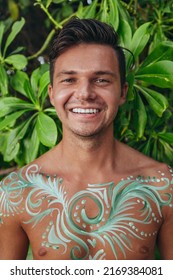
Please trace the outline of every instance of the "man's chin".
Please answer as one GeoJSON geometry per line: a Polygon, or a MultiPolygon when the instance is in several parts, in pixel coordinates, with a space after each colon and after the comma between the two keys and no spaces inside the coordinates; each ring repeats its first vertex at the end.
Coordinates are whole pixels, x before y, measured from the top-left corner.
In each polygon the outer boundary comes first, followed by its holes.
{"type": "Polygon", "coordinates": [[[74,130],[73,133],[76,137],[84,139],[91,139],[96,137],[100,135],[102,130],[98,129],[100,130],[88,131],[84,130],[82,131],[78,130],[74,130]]]}

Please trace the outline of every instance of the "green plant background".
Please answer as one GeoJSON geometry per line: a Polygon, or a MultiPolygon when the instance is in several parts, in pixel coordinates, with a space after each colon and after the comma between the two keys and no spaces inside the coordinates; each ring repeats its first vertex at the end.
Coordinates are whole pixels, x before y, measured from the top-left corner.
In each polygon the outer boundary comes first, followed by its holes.
{"type": "Polygon", "coordinates": [[[129,52],[125,50],[127,74],[127,79],[129,86],[127,101],[120,109],[115,124],[115,137],[154,159],[165,162],[173,167],[173,134],[172,130],[173,72],[173,0],[162,1],[158,0],[147,1],[143,0],[90,0],[86,1],[72,0],[5,0],[0,0],[0,134],[0,177],[4,176],[14,169],[19,168],[28,163],[51,148],[61,140],[62,131],[61,124],[54,109],[50,104],[47,92],[49,81],[48,49],[56,29],[61,27],[72,15],[82,18],[97,18],[112,25],[118,33],[120,38],[120,44],[131,51],[134,55],[134,61],[129,52]]]}

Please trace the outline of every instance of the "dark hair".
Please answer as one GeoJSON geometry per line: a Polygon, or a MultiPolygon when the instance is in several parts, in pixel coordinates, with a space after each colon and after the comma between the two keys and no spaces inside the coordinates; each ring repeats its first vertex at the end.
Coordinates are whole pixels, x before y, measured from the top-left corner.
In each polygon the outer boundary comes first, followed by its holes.
{"type": "Polygon", "coordinates": [[[64,25],[62,29],[58,29],[54,37],[53,44],[52,44],[49,56],[50,66],[50,76],[51,84],[53,84],[53,80],[54,66],[56,60],[60,55],[71,47],[83,43],[91,44],[93,43],[111,46],[115,51],[118,59],[119,65],[121,84],[122,86],[125,82],[126,70],[125,60],[125,56],[122,49],[119,45],[118,35],[112,27],[107,24],[95,19],[81,19],[73,17],[64,25]]]}

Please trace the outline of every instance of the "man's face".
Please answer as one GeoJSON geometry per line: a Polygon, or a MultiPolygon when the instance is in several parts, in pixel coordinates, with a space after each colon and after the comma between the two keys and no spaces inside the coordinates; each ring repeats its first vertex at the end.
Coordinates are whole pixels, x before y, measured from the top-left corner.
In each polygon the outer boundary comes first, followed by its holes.
{"type": "Polygon", "coordinates": [[[109,128],[113,129],[113,121],[117,113],[119,106],[124,103],[127,89],[127,84],[122,88],[121,86],[118,61],[114,50],[110,46],[95,44],[81,44],[68,49],[56,59],[53,80],[53,86],[49,86],[49,94],[52,105],[55,106],[58,116],[62,122],[64,133],[68,131],[80,136],[89,137],[105,131],[109,128]]]}

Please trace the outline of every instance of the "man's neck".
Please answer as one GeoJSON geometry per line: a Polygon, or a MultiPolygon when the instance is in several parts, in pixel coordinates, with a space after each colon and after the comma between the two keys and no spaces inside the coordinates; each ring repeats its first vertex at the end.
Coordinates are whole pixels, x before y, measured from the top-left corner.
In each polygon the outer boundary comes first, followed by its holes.
{"type": "Polygon", "coordinates": [[[100,172],[100,173],[104,170],[108,169],[110,171],[114,169],[116,162],[116,150],[117,144],[112,134],[105,137],[100,136],[96,137],[85,137],[71,136],[70,138],[65,135],[60,144],[61,158],[63,162],[63,166],[69,166],[76,172],[84,172],[84,170],[87,172],[96,174],[96,172],[100,172]]]}

